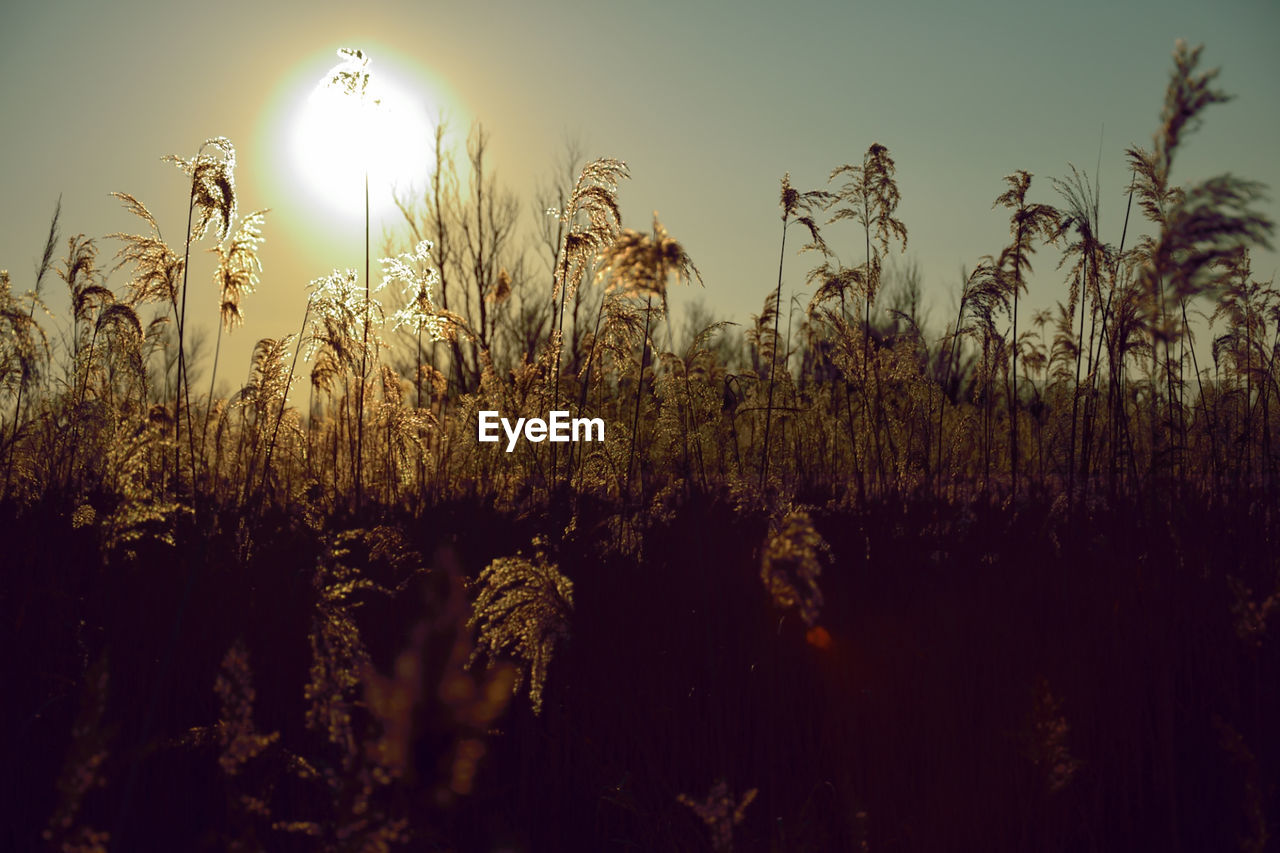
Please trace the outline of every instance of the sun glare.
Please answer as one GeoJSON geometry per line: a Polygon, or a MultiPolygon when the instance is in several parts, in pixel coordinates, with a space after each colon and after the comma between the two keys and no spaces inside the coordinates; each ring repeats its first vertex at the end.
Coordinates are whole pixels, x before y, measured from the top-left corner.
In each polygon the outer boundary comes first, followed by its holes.
{"type": "Polygon", "coordinates": [[[406,82],[395,70],[375,59],[362,69],[370,75],[364,95],[325,84],[332,74],[314,79],[309,90],[301,91],[287,124],[286,166],[293,184],[314,202],[339,219],[359,219],[364,217],[364,182],[367,169],[371,214],[376,218],[393,210],[393,188],[424,187],[430,171],[433,127],[430,115],[437,107],[431,94],[406,82]]]}

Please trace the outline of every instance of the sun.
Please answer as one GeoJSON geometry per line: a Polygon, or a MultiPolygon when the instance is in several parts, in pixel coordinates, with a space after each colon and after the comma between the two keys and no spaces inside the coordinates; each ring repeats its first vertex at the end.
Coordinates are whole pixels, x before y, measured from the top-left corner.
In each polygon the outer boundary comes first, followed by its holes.
{"type": "Polygon", "coordinates": [[[292,184],[312,202],[341,220],[364,218],[366,174],[368,182],[370,213],[376,218],[394,210],[393,190],[407,191],[410,186],[424,187],[431,171],[433,131],[431,113],[434,97],[409,83],[393,68],[363,57],[369,63],[360,67],[347,60],[299,94],[287,124],[286,165],[292,184]],[[326,85],[339,70],[360,75],[360,85],[326,85]]]}

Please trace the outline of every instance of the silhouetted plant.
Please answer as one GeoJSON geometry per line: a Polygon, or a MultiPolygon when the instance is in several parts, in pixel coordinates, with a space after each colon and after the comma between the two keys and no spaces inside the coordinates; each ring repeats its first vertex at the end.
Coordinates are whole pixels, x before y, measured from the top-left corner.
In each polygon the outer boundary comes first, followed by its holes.
{"type": "MultiPolygon", "coordinates": [[[[1213,289],[1216,265],[1246,245],[1268,246],[1273,223],[1252,207],[1262,198],[1262,185],[1225,174],[1185,187],[1174,186],[1171,176],[1174,156],[1184,134],[1198,125],[1201,112],[1211,104],[1224,102],[1230,97],[1211,86],[1218,72],[1214,70],[1196,74],[1203,47],[1192,48],[1179,39],[1174,52],[1174,65],[1152,151],[1132,147],[1127,153],[1136,174],[1135,184],[1141,207],[1148,218],[1160,228],[1158,234],[1143,239],[1138,248],[1142,261],[1141,284],[1151,341],[1153,403],[1158,400],[1158,344],[1164,344],[1167,385],[1166,406],[1171,413],[1174,395],[1170,348],[1183,334],[1182,319],[1165,308],[1166,291],[1182,305],[1213,289]]],[[[1158,405],[1151,405],[1151,469],[1153,474],[1158,470],[1158,405]]]]}
{"type": "Polygon", "coordinates": [[[611,287],[619,287],[626,296],[645,296],[645,318],[642,336],[642,350],[636,388],[636,400],[627,470],[627,492],[630,493],[631,473],[639,438],[639,422],[645,371],[648,365],[650,318],[653,296],[660,297],[662,316],[667,317],[667,282],[673,275],[679,282],[688,285],[694,277],[701,283],[701,275],[681,244],[672,238],[658,219],[655,211],[651,236],[631,229],[624,230],[601,254],[601,274],[610,276],[611,287]]]}
{"type": "Polygon", "coordinates": [[[1012,389],[1009,398],[1010,469],[1012,494],[1016,498],[1018,489],[1019,453],[1018,421],[1019,397],[1017,378],[1017,361],[1020,344],[1018,333],[1018,301],[1020,293],[1025,287],[1024,274],[1031,271],[1030,258],[1035,249],[1034,242],[1037,238],[1051,240],[1056,238],[1059,219],[1058,212],[1050,206],[1042,204],[1029,204],[1026,197],[1030,186],[1032,175],[1024,170],[1019,170],[1005,178],[1010,188],[997,198],[992,207],[1002,206],[1011,210],[1010,228],[1014,241],[1002,251],[997,263],[997,271],[1006,290],[1010,293],[1009,310],[1012,326],[1010,344],[1012,359],[1011,381],[1012,389]]]}
{"type": "Polygon", "coordinates": [[[1280,333],[1280,296],[1270,281],[1265,283],[1253,279],[1249,254],[1246,248],[1222,260],[1222,295],[1210,320],[1226,319],[1226,329],[1213,339],[1212,352],[1215,364],[1225,364],[1229,369],[1228,377],[1236,384],[1243,377],[1244,393],[1237,408],[1243,415],[1235,420],[1240,424],[1241,441],[1236,442],[1243,455],[1243,470],[1246,480],[1252,479],[1255,408],[1261,407],[1262,447],[1268,472],[1271,468],[1270,447],[1270,413],[1269,400],[1275,372],[1276,335],[1280,333]],[[1269,324],[1277,329],[1268,340],[1269,324]],[[1255,404],[1255,388],[1258,392],[1255,404]]]}
{"type": "Polygon", "coordinates": [[[705,459],[705,445],[714,442],[721,399],[717,387],[722,378],[724,368],[717,369],[713,353],[708,344],[710,338],[729,324],[722,322],[709,325],[696,334],[683,355],[667,352],[660,354],[664,370],[657,384],[662,403],[659,414],[658,434],[668,437],[672,448],[676,445],[675,437],[679,437],[681,469],[686,485],[694,481],[694,462],[703,490],[709,487],[705,459]]]}
{"type": "Polygon", "coordinates": [[[1086,304],[1090,304],[1095,325],[1102,306],[1101,273],[1113,266],[1112,252],[1098,237],[1099,204],[1097,187],[1089,184],[1087,174],[1083,174],[1072,165],[1070,179],[1053,181],[1055,188],[1064,199],[1065,207],[1059,211],[1059,237],[1073,230],[1077,238],[1065,247],[1062,264],[1070,258],[1075,258],[1068,274],[1071,282],[1066,310],[1067,328],[1062,331],[1069,334],[1077,303],[1079,307],[1078,326],[1075,330],[1075,342],[1071,345],[1075,358],[1073,378],[1071,425],[1067,462],[1068,493],[1074,501],[1075,491],[1077,416],[1080,403],[1081,365],[1087,352],[1088,358],[1084,365],[1088,387],[1085,404],[1080,471],[1087,487],[1088,460],[1091,443],[1091,420],[1094,385],[1097,371],[1093,361],[1093,331],[1087,347],[1084,338],[1086,304]]]}
{"type": "MultiPolygon", "coordinates": [[[[804,248],[820,250],[826,256],[827,249],[813,216],[814,208],[829,202],[832,198],[829,194],[819,191],[800,192],[792,187],[788,172],[781,180],[780,206],[782,210],[782,234],[777,288],[775,295],[775,305],[781,307],[781,292],[787,227],[793,217],[797,223],[804,225],[810,232],[812,242],[804,248]]],[[[760,483],[762,487],[767,483],[769,462],[770,430],[772,421],[777,349],[776,342],[770,359],[769,378],[769,387],[762,454],[760,483]]],[[[777,341],[780,309],[774,313],[774,337],[777,341]]]]}
{"type": "MultiPolygon", "coordinates": [[[[886,147],[876,142],[868,148],[860,165],[842,165],[831,172],[829,181],[845,175],[846,181],[831,201],[832,206],[839,205],[831,219],[832,223],[847,219],[862,225],[864,231],[865,257],[862,267],[851,279],[862,290],[864,298],[864,317],[862,331],[861,391],[864,411],[871,422],[871,431],[875,446],[878,476],[884,477],[884,462],[880,442],[881,422],[877,414],[883,412],[882,390],[877,381],[877,413],[873,413],[868,392],[871,333],[871,310],[879,289],[884,256],[888,253],[891,242],[899,241],[904,252],[907,244],[907,228],[894,215],[901,198],[895,179],[896,166],[886,147]]],[[[844,320],[844,288],[841,286],[841,319],[844,320]]]]}

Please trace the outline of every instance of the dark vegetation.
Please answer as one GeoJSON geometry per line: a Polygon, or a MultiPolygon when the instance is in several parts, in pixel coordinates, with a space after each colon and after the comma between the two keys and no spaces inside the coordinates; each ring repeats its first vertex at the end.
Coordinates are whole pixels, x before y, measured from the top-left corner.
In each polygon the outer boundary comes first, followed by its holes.
{"type": "MultiPolygon", "coordinates": [[[[1014,172],[995,204],[1010,211],[1010,241],[964,277],[954,320],[939,337],[923,328],[918,277],[885,272],[906,241],[890,152],[880,144],[832,174],[832,188],[801,192],[782,179],[780,272],[753,324],[741,333],[697,315],[686,333],[671,328],[666,287],[701,279],[690,255],[656,220],[648,233],[622,229],[615,193],[624,163],[568,157],[565,185],[541,196],[537,245],[519,243],[518,204],[488,176],[483,132],[471,134],[462,181],[438,132],[436,176],[422,199],[402,201],[415,249],[382,263],[389,293],[349,270],[315,280],[299,331],[256,345],[248,381],[227,400],[214,395],[220,341],[256,284],[264,215],[236,213],[233,147],[219,138],[178,163],[189,181],[191,219],[180,243],[168,244],[142,202],[122,194],[143,233],[111,236],[119,264],[104,264],[95,239],[60,240],[57,214],[30,293],[0,287],[0,463],[3,467],[0,644],[5,651],[0,848],[18,850],[1005,850],[1266,849],[1278,819],[1280,660],[1267,620],[1280,601],[1277,422],[1280,293],[1250,271],[1248,247],[1267,244],[1272,225],[1253,210],[1262,188],[1229,175],[1179,187],[1171,168],[1184,134],[1221,95],[1180,43],[1153,149],[1131,148],[1130,215],[1114,246],[1098,235],[1099,188],[1072,167],[1053,204],[1033,202],[1032,175],[1014,172]],[[556,408],[606,420],[604,444],[477,443],[476,412],[534,417],[556,408]],[[205,392],[184,306],[191,248],[214,239],[222,316],[205,392]],[[781,318],[788,231],[799,224],[814,258],[808,311],[781,318]],[[1033,261],[1059,254],[1068,284],[1056,311],[1016,319],[1033,261]],[[68,291],[67,320],[45,323],[42,299],[56,278],[68,291]],[[862,262],[850,267],[834,251],[851,234],[862,262]]],[[[363,55],[350,51],[333,82],[362,93],[363,55]]]]}

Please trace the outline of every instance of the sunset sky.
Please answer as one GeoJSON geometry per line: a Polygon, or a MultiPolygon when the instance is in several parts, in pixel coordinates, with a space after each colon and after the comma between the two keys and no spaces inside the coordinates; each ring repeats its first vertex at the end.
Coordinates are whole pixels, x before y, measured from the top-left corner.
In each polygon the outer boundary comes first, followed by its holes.
{"type": "MultiPolygon", "coordinates": [[[[287,12],[270,3],[23,2],[7,4],[0,33],[0,105],[7,120],[0,146],[0,268],[10,269],[15,291],[29,289],[58,194],[63,195],[62,238],[80,233],[95,237],[139,227],[109,194],[126,190],[150,206],[171,245],[181,245],[188,185],[164,154],[192,155],[206,137],[228,136],[237,147],[240,210],[268,208],[261,288],[242,304],[246,323],[226,346],[225,382],[240,382],[254,340],[298,331],[308,281],[339,267],[363,266],[362,194],[352,181],[348,216],[335,212],[294,170],[297,113],[342,46],[361,47],[411,107],[425,116],[447,110],[457,146],[475,119],[491,131],[493,162],[501,181],[520,197],[527,228],[535,221],[533,189],[550,178],[568,136],[580,139],[587,155],[624,158],[634,177],[620,189],[625,225],[647,229],[654,209],[702,270],[706,302],[721,316],[745,322],[776,283],[779,179],[788,170],[799,189],[825,188],[828,173],[880,141],[896,159],[909,251],[922,267],[935,329],[952,306],[960,269],[1008,242],[1007,213],[991,209],[1005,176],[1018,168],[1033,172],[1032,201],[1058,203],[1049,179],[1066,175],[1069,161],[1093,174],[1101,156],[1103,238],[1118,243],[1124,212],[1124,148],[1152,144],[1176,38],[1206,44],[1203,67],[1222,67],[1218,85],[1236,99],[1209,109],[1204,126],[1179,150],[1175,177],[1180,183],[1228,171],[1280,189],[1280,6],[1271,0],[1145,2],[1040,4],[1024,2],[675,3],[496,2],[310,3],[287,12]]],[[[1055,248],[1039,252],[1027,312],[1066,297],[1055,248]]],[[[213,324],[212,255],[193,251],[190,311],[213,324]]],[[[844,223],[825,236],[849,264],[861,261],[860,241],[844,223]]],[[[406,233],[389,214],[373,224],[375,259],[388,236],[408,249],[406,233]]],[[[800,287],[811,258],[788,257],[787,282],[800,287]]],[[[1275,275],[1277,255],[1259,252],[1253,266],[1260,279],[1275,275]]],[[[55,279],[46,281],[49,307],[65,323],[55,279]]],[[[100,260],[109,265],[118,244],[100,238],[100,260]]],[[[1274,199],[1262,210],[1280,220],[1274,199]]]]}

